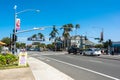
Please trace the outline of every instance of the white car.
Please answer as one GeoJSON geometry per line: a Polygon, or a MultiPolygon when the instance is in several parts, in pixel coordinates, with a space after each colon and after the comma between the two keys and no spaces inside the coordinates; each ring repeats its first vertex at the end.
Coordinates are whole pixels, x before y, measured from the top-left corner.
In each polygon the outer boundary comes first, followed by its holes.
{"type": "Polygon", "coordinates": [[[84,55],[89,55],[100,56],[101,54],[101,50],[96,48],[89,48],[91,49],[87,49],[81,53],[84,55]]]}

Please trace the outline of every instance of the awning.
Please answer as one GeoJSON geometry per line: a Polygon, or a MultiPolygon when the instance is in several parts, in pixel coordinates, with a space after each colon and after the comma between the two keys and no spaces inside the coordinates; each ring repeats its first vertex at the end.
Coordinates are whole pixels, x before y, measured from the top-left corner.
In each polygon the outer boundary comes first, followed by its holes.
{"type": "Polygon", "coordinates": [[[0,41],[0,45],[6,45],[6,43],[0,41]]]}

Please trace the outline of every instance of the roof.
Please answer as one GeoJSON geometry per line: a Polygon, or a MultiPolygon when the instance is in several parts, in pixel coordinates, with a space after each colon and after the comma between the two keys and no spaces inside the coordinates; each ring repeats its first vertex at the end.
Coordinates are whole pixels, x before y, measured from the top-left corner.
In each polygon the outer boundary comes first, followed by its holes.
{"type": "Polygon", "coordinates": [[[0,45],[6,45],[6,43],[0,41],[0,45]]]}
{"type": "Polygon", "coordinates": [[[80,38],[82,37],[83,38],[86,36],[75,35],[77,36],[71,36],[71,39],[74,40],[77,38],[81,39],[80,38]]]}
{"type": "Polygon", "coordinates": [[[87,40],[85,41],[85,45],[95,45],[95,43],[91,41],[87,40]]]}
{"type": "Polygon", "coordinates": [[[116,42],[112,42],[112,46],[120,46],[120,41],[116,42]]]}

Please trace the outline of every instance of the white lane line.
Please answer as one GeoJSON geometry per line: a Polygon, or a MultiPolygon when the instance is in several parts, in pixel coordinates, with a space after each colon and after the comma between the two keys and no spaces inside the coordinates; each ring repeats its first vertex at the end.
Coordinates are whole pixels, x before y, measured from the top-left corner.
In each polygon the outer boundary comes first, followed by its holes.
{"type": "Polygon", "coordinates": [[[83,70],[97,74],[111,79],[116,80],[120,80],[120,79],[107,75],[99,72],[97,72],[93,70],[88,69],[80,66],[75,65],[65,62],[55,59],[47,57],[45,57],[55,61],[65,64],[78,68],[83,70]]]}
{"type": "Polygon", "coordinates": [[[104,63],[102,61],[90,60],[88,61],[98,63],[104,63]]]}
{"type": "Polygon", "coordinates": [[[65,56],[69,58],[75,58],[72,56],[65,56]]]}

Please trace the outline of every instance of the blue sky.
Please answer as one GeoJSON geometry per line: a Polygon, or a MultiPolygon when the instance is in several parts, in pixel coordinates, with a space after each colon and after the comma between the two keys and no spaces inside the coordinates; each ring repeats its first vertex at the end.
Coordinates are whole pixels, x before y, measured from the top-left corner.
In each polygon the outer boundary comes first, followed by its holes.
{"type": "MultiPolygon", "coordinates": [[[[59,33],[59,37],[63,31],[59,29],[62,25],[70,23],[74,24],[80,24],[80,29],[79,29],[77,34],[82,35],[87,35],[90,40],[94,42],[98,42],[91,38],[89,37],[99,37],[102,29],[103,27],[104,33],[104,39],[105,41],[109,39],[110,39],[113,41],[120,41],[120,34],[119,36],[120,28],[120,0],[0,0],[0,39],[2,39],[4,37],[9,37],[13,30],[14,26],[14,8],[13,10],[14,5],[17,5],[17,12],[27,9],[39,9],[40,11],[41,12],[37,13],[33,11],[25,12],[18,15],[18,16],[21,20],[21,27],[20,31],[25,30],[31,29],[35,27],[47,27],[51,26],[56,25],[57,29],[58,29],[60,34],[59,33]]],[[[36,31],[29,32],[25,33],[18,34],[18,41],[20,42],[24,42],[31,43],[27,41],[26,38],[34,34],[36,34],[40,32],[44,34],[47,37],[45,38],[49,38],[49,33],[51,32],[52,28],[45,28],[45,30],[41,31],[40,30],[36,31]]],[[[72,33],[71,31],[71,35],[75,35],[75,31],[74,29],[72,33]]],[[[48,40],[47,43],[49,43],[48,40]]]]}

